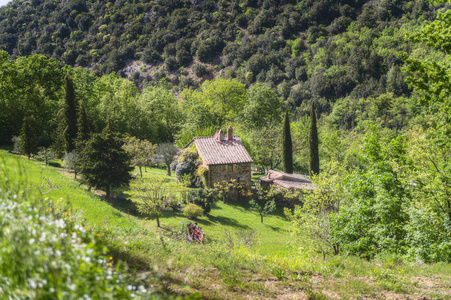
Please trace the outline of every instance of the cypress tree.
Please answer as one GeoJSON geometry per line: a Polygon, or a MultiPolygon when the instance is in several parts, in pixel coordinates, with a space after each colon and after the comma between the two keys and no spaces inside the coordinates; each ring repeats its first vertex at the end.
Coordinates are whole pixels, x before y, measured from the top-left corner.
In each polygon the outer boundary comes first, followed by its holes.
{"type": "Polygon", "coordinates": [[[30,125],[31,121],[26,117],[24,120],[20,135],[20,145],[19,143],[21,153],[27,155],[27,158],[30,159],[32,153],[36,152],[37,150],[37,141],[34,130],[33,131],[33,126],[30,125]]]}
{"type": "Polygon", "coordinates": [[[81,101],[79,105],[78,115],[77,126],[77,147],[78,151],[80,151],[82,147],[83,143],[85,143],[89,138],[89,136],[91,132],[89,121],[86,112],[83,101],[81,101]]]}
{"type": "Polygon", "coordinates": [[[314,104],[312,101],[311,112],[311,122],[309,134],[310,159],[310,165],[309,169],[311,174],[318,174],[319,172],[319,153],[318,138],[317,123],[315,109],[314,104]]]}
{"type": "Polygon", "coordinates": [[[289,118],[288,114],[288,110],[287,109],[284,121],[283,134],[283,154],[282,152],[283,166],[284,172],[287,173],[292,174],[293,172],[293,163],[292,142],[291,135],[289,118]]]}
{"type": "Polygon", "coordinates": [[[65,99],[64,114],[65,120],[65,124],[64,135],[66,147],[66,152],[69,153],[75,149],[77,136],[77,105],[75,92],[74,85],[72,80],[68,74],[66,74],[65,79],[65,92],[66,90],[65,99]]]}

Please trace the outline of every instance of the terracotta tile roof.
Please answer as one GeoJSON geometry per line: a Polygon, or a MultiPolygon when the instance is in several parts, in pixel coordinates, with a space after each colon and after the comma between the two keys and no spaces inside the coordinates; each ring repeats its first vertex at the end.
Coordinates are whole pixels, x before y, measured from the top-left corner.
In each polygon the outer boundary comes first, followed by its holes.
{"type": "Polygon", "coordinates": [[[229,140],[225,139],[219,142],[218,139],[213,137],[197,137],[193,139],[193,140],[201,158],[208,165],[232,164],[247,163],[252,163],[253,161],[249,155],[245,148],[242,144],[239,136],[233,136],[233,139],[229,140]]]}
{"type": "Polygon", "coordinates": [[[315,187],[310,180],[301,175],[297,174],[289,174],[272,170],[268,170],[268,175],[260,178],[261,181],[267,183],[271,183],[282,187],[287,189],[291,189],[291,188],[300,190],[304,189],[305,190],[314,190],[315,187]]]}

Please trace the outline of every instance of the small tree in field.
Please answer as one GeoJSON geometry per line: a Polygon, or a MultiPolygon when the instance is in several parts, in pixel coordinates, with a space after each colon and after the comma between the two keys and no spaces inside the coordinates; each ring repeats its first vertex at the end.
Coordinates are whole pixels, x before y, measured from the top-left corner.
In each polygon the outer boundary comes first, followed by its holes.
{"type": "Polygon", "coordinates": [[[134,169],[131,165],[131,158],[127,152],[123,149],[123,140],[118,133],[110,131],[109,127],[106,127],[101,133],[93,134],[86,143],[79,155],[78,166],[80,172],[82,176],[82,180],[91,186],[105,189],[106,193],[106,198],[110,200],[110,186],[121,186],[128,185],[131,179],[130,172],[134,169]]]}
{"type": "Polygon", "coordinates": [[[259,213],[259,214],[261,218],[261,223],[263,223],[263,218],[267,215],[275,210],[276,206],[271,193],[271,189],[267,190],[260,186],[258,190],[257,194],[255,194],[254,199],[249,202],[250,206],[251,204],[251,209],[259,213]]]}
{"type": "Polygon", "coordinates": [[[162,161],[167,167],[167,175],[171,177],[171,170],[170,166],[171,164],[174,160],[174,158],[178,152],[178,148],[175,144],[171,143],[163,143],[159,145],[158,145],[156,149],[156,151],[157,155],[161,155],[162,157],[162,161]]]}
{"type": "Polygon", "coordinates": [[[50,148],[43,147],[39,147],[40,152],[42,156],[43,156],[45,160],[45,164],[48,165],[48,161],[53,157],[53,153],[50,148]]]}
{"type": "Polygon", "coordinates": [[[135,137],[128,137],[125,146],[124,144],[124,149],[130,154],[132,158],[131,162],[133,166],[138,166],[140,173],[142,179],[142,168],[148,164],[147,159],[155,155],[155,149],[156,145],[154,145],[147,140],[141,140],[135,137]]]}
{"type": "Polygon", "coordinates": [[[67,153],[64,156],[64,160],[66,168],[74,170],[74,177],[76,180],[77,176],[77,165],[78,155],[77,151],[74,150],[74,151],[67,153]]]}
{"type": "Polygon", "coordinates": [[[131,185],[131,189],[134,193],[135,197],[141,202],[138,205],[138,212],[145,214],[155,215],[157,223],[157,227],[160,227],[159,217],[162,211],[169,203],[173,199],[173,195],[171,191],[163,185],[164,181],[164,178],[153,178],[149,181],[141,178],[132,181],[131,185]]]}
{"type": "Polygon", "coordinates": [[[312,180],[315,185],[315,190],[304,193],[302,206],[295,206],[294,210],[285,209],[285,214],[291,221],[290,229],[293,238],[292,241],[294,247],[298,247],[302,253],[314,252],[312,253],[321,252],[324,260],[327,254],[332,253],[336,256],[339,252],[339,245],[333,232],[333,220],[340,208],[341,200],[350,199],[343,178],[347,177],[347,172],[344,167],[333,161],[328,164],[328,170],[313,176],[312,180]]]}
{"type": "Polygon", "coordinates": [[[228,193],[233,190],[235,181],[234,179],[233,182],[229,181],[225,181],[214,183],[214,187],[220,194],[222,196],[223,202],[224,203],[226,202],[226,198],[228,193]]]}

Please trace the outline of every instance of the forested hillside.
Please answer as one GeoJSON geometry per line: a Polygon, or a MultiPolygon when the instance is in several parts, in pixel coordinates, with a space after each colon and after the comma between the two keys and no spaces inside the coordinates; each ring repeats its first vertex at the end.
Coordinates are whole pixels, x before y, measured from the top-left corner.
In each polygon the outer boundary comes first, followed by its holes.
{"type": "MultiPolygon", "coordinates": [[[[431,7],[427,1],[381,0],[370,1],[256,0],[221,1],[203,0],[175,0],[167,1],[121,0],[117,1],[71,0],[67,1],[39,0],[21,1],[17,0],[0,9],[0,48],[8,52],[12,58],[38,53],[59,60],[62,64],[85,67],[97,75],[117,72],[122,76],[131,77],[141,87],[166,77],[176,87],[196,86],[204,80],[221,75],[226,78],[236,78],[243,83],[265,82],[296,107],[312,99],[319,101],[318,112],[330,112],[336,99],[348,96],[354,99],[378,96],[388,92],[396,96],[409,95],[411,91],[404,82],[404,76],[400,69],[401,61],[395,56],[398,51],[411,51],[413,46],[404,40],[405,30],[424,20],[434,19],[437,7],[431,7]]],[[[353,126],[351,121],[346,126],[353,126]]]]}

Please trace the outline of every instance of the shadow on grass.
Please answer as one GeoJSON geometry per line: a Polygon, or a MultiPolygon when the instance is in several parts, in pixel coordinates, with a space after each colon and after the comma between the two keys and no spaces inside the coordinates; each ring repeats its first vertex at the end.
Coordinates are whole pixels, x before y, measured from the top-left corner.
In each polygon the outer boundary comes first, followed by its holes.
{"type": "MultiPolygon", "coordinates": [[[[210,222],[211,220],[210,224],[213,223],[219,223],[220,225],[224,225],[237,228],[246,229],[250,229],[250,227],[246,225],[241,224],[234,219],[222,216],[210,216],[209,214],[208,218],[210,222]]],[[[207,225],[208,223],[204,224],[207,225]]]]}
{"type": "MultiPolygon", "coordinates": [[[[233,207],[236,209],[247,212],[251,211],[250,204],[245,202],[234,200],[230,200],[228,198],[225,204],[233,207]]],[[[288,221],[288,219],[284,212],[284,208],[282,207],[277,207],[276,210],[269,214],[269,216],[276,216],[284,220],[284,221],[288,221]]],[[[220,209],[219,207],[217,208],[215,206],[215,209],[220,209]]]]}
{"type": "Polygon", "coordinates": [[[276,227],[266,224],[264,224],[265,226],[269,228],[273,231],[278,232],[285,231],[284,229],[276,227]]]}

